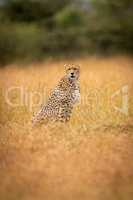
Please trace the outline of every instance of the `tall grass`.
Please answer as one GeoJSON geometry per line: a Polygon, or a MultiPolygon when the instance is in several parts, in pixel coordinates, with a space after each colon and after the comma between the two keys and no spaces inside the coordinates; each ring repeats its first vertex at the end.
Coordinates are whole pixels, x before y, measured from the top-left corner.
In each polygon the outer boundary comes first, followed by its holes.
{"type": "Polygon", "coordinates": [[[36,200],[47,199],[58,199],[81,200],[85,199],[102,200],[106,199],[113,200],[131,200],[133,197],[133,163],[132,159],[133,155],[133,98],[133,70],[132,66],[133,62],[132,58],[119,56],[111,58],[101,58],[93,57],[81,59],[54,61],[48,61],[41,64],[35,64],[27,66],[19,66],[15,65],[7,66],[0,70],[0,132],[1,136],[0,143],[0,177],[1,183],[0,194],[0,198],[5,200],[12,199],[36,200]],[[81,102],[74,109],[71,120],[68,124],[52,124],[44,125],[33,128],[30,122],[32,116],[46,100],[47,96],[64,74],[64,63],[73,63],[81,65],[81,74],[80,78],[81,92],[81,102]],[[128,108],[127,113],[116,109],[122,107],[123,94],[122,88],[126,86],[127,90],[126,94],[128,98],[128,108]],[[10,100],[14,104],[18,103],[18,107],[9,105],[6,96],[8,89],[12,87],[17,87],[9,93],[10,100]],[[23,89],[23,98],[26,97],[26,101],[20,102],[20,92],[19,88],[23,89]],[[37,92],[45,95],[39,103],[39,98],[37,92]],[[121,92],[117,94],[120,89],[121,92]]]}

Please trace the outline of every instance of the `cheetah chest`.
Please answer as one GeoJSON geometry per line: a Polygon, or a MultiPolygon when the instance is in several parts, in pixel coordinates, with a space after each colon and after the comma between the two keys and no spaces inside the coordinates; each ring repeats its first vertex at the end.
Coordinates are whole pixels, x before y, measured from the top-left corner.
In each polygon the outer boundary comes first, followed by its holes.
{"type": "Polygon", "coordinates": [[[73,103],[79,103],[80,101],[80,92],[78,88],[74,90],[72,94],[73,103]]]}

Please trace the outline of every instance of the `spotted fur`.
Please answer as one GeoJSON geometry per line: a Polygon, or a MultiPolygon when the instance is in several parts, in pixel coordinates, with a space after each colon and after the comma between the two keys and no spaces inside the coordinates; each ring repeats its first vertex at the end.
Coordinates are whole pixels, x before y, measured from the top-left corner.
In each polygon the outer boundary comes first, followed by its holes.
{"type": "Polygon", "coordinates": [[[61,79],[56,87],[51,94],[47,102],[33,118],[33,123],[35,124],[38,122],[43,121],[41,120],[48,121],[50,120],[66,122],[69,121],[72,112],[73,106],[74,108],[75,103],[79,102],[80,98],[80,94],[79,81],[79,74],[80,72],[79,67],[72,65],[70,66],[66,66],[66,75],[61,79]]]}

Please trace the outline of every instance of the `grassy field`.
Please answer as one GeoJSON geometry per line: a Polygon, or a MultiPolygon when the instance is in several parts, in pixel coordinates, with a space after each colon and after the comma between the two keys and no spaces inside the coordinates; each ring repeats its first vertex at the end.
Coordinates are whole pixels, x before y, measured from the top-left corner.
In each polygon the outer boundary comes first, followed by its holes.
{"type": "Polygon", "coordinates": [[[3,200],[133,200],[133,58],[118,56],[106,59],[93,57],[81,59],[56,61],[48,61],[44,63],[26,66],[22,66],[13,65],[0,69],[0,199],[3,200]],[[71,120],[68,124],[52,124],[44,125],[33,128],[30,121],[34,112],[36,112],[42,103],[46,101],[47,96],[64,74],[64,63],[73,63],[81,65],[81,74],[80,78],[81,88],[81,102],[75,108],[71,120]]]}

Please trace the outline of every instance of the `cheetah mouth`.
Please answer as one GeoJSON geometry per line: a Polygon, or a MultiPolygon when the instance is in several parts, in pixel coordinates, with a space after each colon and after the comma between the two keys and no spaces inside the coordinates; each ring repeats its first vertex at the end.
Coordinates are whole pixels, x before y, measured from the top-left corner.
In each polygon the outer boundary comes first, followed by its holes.
{"type": "Polygon", "coordinates": [[[75,78],[75,76],[73,75],[71,75],[71,78],[75,78]]]}

